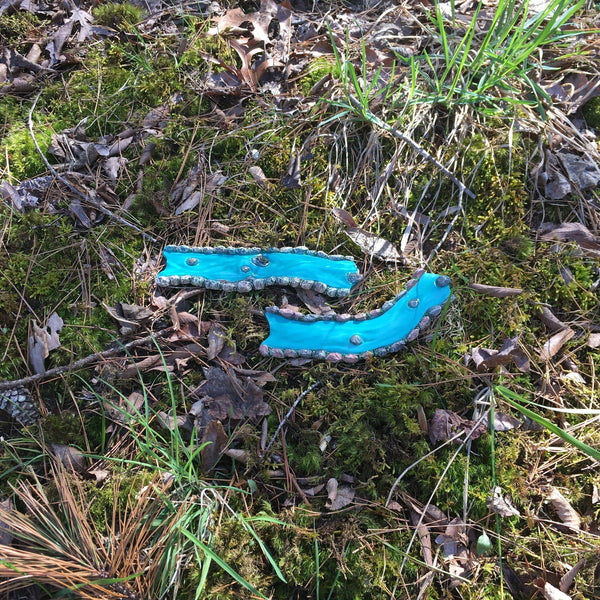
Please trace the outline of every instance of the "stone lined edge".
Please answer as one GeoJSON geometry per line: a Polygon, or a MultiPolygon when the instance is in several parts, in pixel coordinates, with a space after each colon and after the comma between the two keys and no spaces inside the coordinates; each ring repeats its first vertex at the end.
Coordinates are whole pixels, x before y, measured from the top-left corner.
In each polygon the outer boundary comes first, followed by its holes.
{"type": "MultiPolygon", "coordinates": [[[[340,288],[328,286],[322,282],[294,277],[281,277],[249,278],[234,282],[219,281],[198,276],[187,275],[157,276],[155,282],[159,287],[173,287],[190,286],[227,292],[238,292],[245,293],[255,290],[261,290],[269,286],[281,285],[310,290],[333,297],[344,297],[348,295],[352,286],[363,279],[361,273],[348,273],[347,278],[350,284],[348,288],[340,288]]],[[[165,247],[165,251],[187,253],[237,255],[252,255],[268,253],[283,253],[307,255],[338,261],[345,260],[354,262],[354,257],[341,255],[330,255],[322,251],[311,250],[306,247],[260,248],[240,248],[219,246],[213,247],[202,247],[174,246],[170,245],[165,247]]]]}
{"type": "MultiPolygon", "coordinates": [[[[373,357],[380,357],[403,350],[408,342],[412,342],[418,338],[420,331],[429,327],[433,319],[437,318],[443,310],[443,305],[434,305],[428,309],[416,327],[409,332],[406,337],[392,344],[378,347],[372,350],[360,353],[340,353],[321,350],[272,348],[262,343],[258,350],[264,357],[287,358],[303,358],[321,360],[332,362],[344,362],[350,364],[373,357]]],[[[355,315],[343,314],[322,315],[304,314],[287,309],[281,309],[277,307],[266,307],[265,312],[277,314],[290,319],[307,322],[328,321],[344,322],[369,320],[378,317],[392,308],[410,289],[416,285],[421,276],[425,273],[425,269],[418,269],[407,283],[404,289],[393,299],[384,303],[381,308],[355,315]]],[[[439,287],[444,287],[450,284],[450,278],[446,276],[438,276],[435,283],[439,287]]]]}

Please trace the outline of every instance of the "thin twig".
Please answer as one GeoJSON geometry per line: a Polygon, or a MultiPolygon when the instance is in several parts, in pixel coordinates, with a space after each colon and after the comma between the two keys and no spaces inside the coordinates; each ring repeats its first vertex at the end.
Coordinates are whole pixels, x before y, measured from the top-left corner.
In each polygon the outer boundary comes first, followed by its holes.
{"type": "Polygon", "coordinates": [[[152,342],[157,338],[163,337],[175,331],[176,327],[168,327],[168,328],[122,345],[116,348],[112,348],[107,350],[89,355],[68,365],[59,366],[48,370],[42,373],[36,374],[16,380],[6,381],[0,382],[0,391],[26,385],[51,377],[82,368],[96,361],[111,357],[119,354],[124,351],[152,342]]]}
{"type": "Polygon", "coordinates": [[[70,190],[75,194],[87,202],[91,204],[98,210],[115,221],[140,233],[145,238],[155,243],[159,240],[149,235],[136,225],[115,214],[99,202],[83,192],[59,174],[49,162],[39,146],[34,132],[33,123],[33,113],[42,92],[42,89],[35,98],[29,112],[28,119],[29,132],[37,151],[42,159],[47,169],[51,172],[53,176],[64,184],[70,190]]]}
{"type": "MultiPolygon", "coordinates": [[[[47,371],[20,379],[0,382],[0,391],[6,389],[10,389],[36,382],[42,379],[78,369],[86,366],[97,360],[111,357],[118,354],[123,351],[140,346],[153,341],[154,339],[164,337],[178,330],[178,326],[174,325],[139,339],[123,344],[118,347],[92,354],[68,365],[53,368],[47,371]]],[[[189,290],[182,290],[175,296],[169,300],[169,305],[173,305],[177,303],[188,299],[203,292],[203,287],[189,290]]]]}
{"type": "Polygon", "coordinates": [[[421,156],[426,160],[432,164],[449,178],[459,189],[461,193],[461,198],[464,191],[470,198],[475,198],[475,194],[469,189],[450,171],[446,167],[408,136],[404,134],[378,117],[368,110],[364,108],[358,99],[349,94],[348,97],[351,105],[356,109],[360,110],[364,117],[373,124],[406,143],[421,156]]]}
{"type": "Polygon", "coordinates": [[[276,431],[273,435],[269,443],[264,451],[264,456],[268,452],[278,435],[282,428],[290,417],[293,412],[302,399],[308,395],[312,390],[321,385],[322,382],[319,380],[313,384],[303,392],[299,395],[288,412],[278,426],[276,431]]]}

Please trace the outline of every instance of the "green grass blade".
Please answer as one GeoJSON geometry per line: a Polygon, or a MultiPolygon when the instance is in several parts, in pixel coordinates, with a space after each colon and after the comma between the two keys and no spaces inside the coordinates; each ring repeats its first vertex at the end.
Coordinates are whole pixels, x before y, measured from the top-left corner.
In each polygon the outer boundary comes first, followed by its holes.
{"type": "Polygon", "coordinates": [[[286,579],[273,558],[265,544],[251,526],[248,525],[245,519],[244,519],[239,515],[237,515],[240,520],[244,525],[247,532],[255,539],[264,555],[267,559],[273,568],[280,580],[287,584],[286,579]]]}
{"type": "Polygon", "coordinates": [[[181,533],[187,537],[197,548],[201,549],[205,556],[208,557],[217,564],[232,577],[235,581],[254,594],[265,600],[267,600],[267,598],[255,588],[213,551],[208,545],[203,542],[187,529],[182,529],[181,533]]]}
{"type": "Polygon", "coordinates": [[[582,452],[583,452],[595,460],[600,461],[600,451],[597,450],[579,440],[551,422],[535,412],[522,405],[521,402],[530,403],[527,399],[502,386],[495,386],[495,390],[502,396],[507,403],[535,422],[541,425],[582,452]]]}

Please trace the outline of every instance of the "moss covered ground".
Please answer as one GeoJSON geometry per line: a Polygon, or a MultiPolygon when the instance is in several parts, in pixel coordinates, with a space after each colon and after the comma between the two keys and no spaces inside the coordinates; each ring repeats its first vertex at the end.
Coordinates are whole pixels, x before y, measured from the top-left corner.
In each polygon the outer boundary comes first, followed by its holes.
{"type": "MultiPolygon", "coordinates": [[[[40,409],[40,420],[25,427],[3,412],[0,489],[50,541],[35,551],[57,561],[68,546],[51,540],[89,538],[67,509],[56,518],[68,535],[46,527],[34,507],[44,493],[52,506],[67,506],[61,486],[72,487],[98,553],[76,558],[89,572],[89,581],[55,575],[49,558],[28,574],[40,597],[211,598],[335,599],[442,598],[487,599],[545,597],[580,560],[586,559],[564,592],[577,599],[600,597],[599,461],[527,419],[493,392],[498,384],[537,404],[531,408],[593,449],[600,447],[598,380],[599,192],[573,184],[561,199],[550,198],[551,158],[563,152],[598,159],[598,99],[580,101],[598,78],[595,6],[580,5],[568,24],[582,33],[539,46],[538,88],[566,85],[536,99],[520,70],[505,85],[484,92],[483,82],[455,71],[467,91],[451,95],[444,80],[443,44],[431,32],[436,17],[415,8],[328,5],[310,14],[306,6],[277,4],[230,1],[210,15],[204,5],[146,7],[123,3],[82,4],[96,28],[82,44],[74,28],[56,65],[34,72],[27,90],[15,87],[15,77],[27,69],[12,62],[0,87],[0,177],[14,189],[41,176],[52,175],[33,208],[20,210],[5,190],[0,214],[0,384],[32,374],[28,337],[55,312],[64,320],[59,346],[47,354],[44,368],[61,370],[26,387],[40,409]],[[454,300],[432,330],[401,352],[352,364],[263,358],[257,348],[269,333],[264,308],[285,303],[309,312],[296,290],[278,287],[242,295],[205,290],[171,303],[178,290],[157,289],[154,283],[166,244],[278,247],[299,245],[354,257],[365,278],[346,299],[326,299],[336,313],[371,311],[396,295],[418,267],[450,277],[454,300]],[[294,402],[311,386],[267,452],[261,417],[219,419],[225,442],[206,437],[207,424],[163,427],[164,419],[188,416],[211,366],[235,375],[234,386],[250,377],[271,409],[265,424],[268,442],[294,402]],[[338,209],[346,210],[362,229],[392,243],[404,257],[388,262],[370,255],[347,235],[338,209]],[[416,62],[369,36],[390,23],[411,29],[416,62]],[[378,128],[369,115],[375,114],[445,165],[475,196],[464,195],[438,168],[402,140],[378,128]],[[548,358],[542,350],[556,331],[539,315],[547,307],[572,333],[548,358]],[[469,360],[478,348],[498,350],[511,337],[513,353],[488,369],[469,360]],[[448,427],[443,441],[464,429],[458,442],[434,444],[431,437],[439,408],[463,422],[448,427]],[[124,329],[111,313],[119,303],[147,308],[151,317],[127,317],[134,329],[124,329]],[[326,486],[333,479],[353,496],[331,511],[326,486]],[[547,236],[548,224],[580,224],[587,233],[547,236]],[[138,532],[148,547],[128,546],[129,562],[118,551],[127,532],[138,532]],[[511,516],[489,503],[496,485],[516,509],[511,516]],[[104,151],[124,138],[130,142],[112,156],[120,165],[111,175],[104,151]],[[83,452],[84,467],[75,468],[56,444],[83,452]],[[473,289],[473,283],[522,290],[517,296],[473,289]],[[76,143],[96,145],[100,158],[81,160],[76,143]],[[145,516],[134,511],[151,489],[157,504],[145,516]],[[477,421],[493,405],[500,419],[494,429],[477,421]],[[59,156],[51,150],[62,132],[73,155],[59,156]],[[293,158],[299,157],[301,181],[285,184],[293,158]],[[260,34],[274,61],[260,71],[260,34]],[[347,98],[362,90],[369,111],[358,110],[347,98]],[[208,440],[219,449],[210,465],[201,445],[208,440]],[[193,191],[201,197],[189,210],[177,210],[193,191]],[[119,352],[118,348],[152,334],[155,340],[119,352]],[[83,201],[61,178],[108,210],[83,201]],[[68,369],[78,359],[94,355],[87,368],[68,369]],[[476,551],[484,533],[493,541],[485,553],[476,551]],[[519,418],[518,426],[502,431],[501,419],[519,418]],[[577,528],[564,523],[569,509],[580,519],[577,528]],[[418,27],[402,11],[414,8],[418,27]],[[168,326],[189,336],[166,336],[168,326]],[[550,499],[558,489],[567,505],[550,499]],[[141,398],[133,411],[124,400],[141,398]],[[419,44],[429,47],[429,66],[419,44]]],[[[14,9],[0,13],[0,45],[24,56],[49,41],[65,15],[14,9]]],[[[27,549],[32,537],[16,533],[15,549],[27,549]]],[[[446,24],[456,42],[466,30],[446,24]]]]}

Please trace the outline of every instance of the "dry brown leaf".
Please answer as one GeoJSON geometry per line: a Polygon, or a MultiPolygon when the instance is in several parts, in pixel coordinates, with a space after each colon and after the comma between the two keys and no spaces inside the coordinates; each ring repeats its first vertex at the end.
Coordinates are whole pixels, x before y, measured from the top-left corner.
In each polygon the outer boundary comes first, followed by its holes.
{"type": "Polygon", "coordinates": [[[246,13],[240,8],[229,9],[224,15],[214,20],[216,25],[208,30],[207,35],[212,36],[218,35],[239,36],[250,36],[257,42],[268,44],[270,41],[268,30],[271,18],[261,12],[246,13]]]}
{"type": "Polygon", "coordinates": [[[196,180],[196,185],[200,185],[198,190],[192,185],[193,181],[187,180],[187,184],[183,189],[181,196],[181,202],[174,212],[175,215],[178,216],[189,210],[191,210],[198,206],[205,196],[213,193],[218,190],[227,179],[220,171],[208,175],[202,186],[201,180],[196,180]]]}
{"type": "Polygon", "coordinates": [[[519,288],[513,288],[494,286],[474,283],[467,286],[471,289],[479,293],[494,297],[502,298],[514,296],[521,294],[523,290],[519,288]]]}
{"type": "Polygon", "coordinates": [[[521,516],[518,510],[513,506],[511,501],[507,496],[503,496],[502,489],[498,486],[496,486],[493,491],[492,495],[487,500],[487,506],[490,511],[503,517],[521,516]]]}
{"type": "Polygon", "coordinates": [[[62,47],[71,35],[75,23],[79,24],[79,31],[77,37],[77,41],[81,43],[87,39],[92,33],[91,24],[94,21],[92,15],[82,9],[78,8],[74,3],[70,3],[71,15],[59,29],[54,34],[46,46],[46,50],[50,53],[50,67],[65,57],[61,56],[62,47]]]}
{"type": "Polygon", "coordinates": [[[571,183],[575,185],[580,190],[585,191],[596,187],[600,182],[600,169],[592,157],[585,155],[581,156],[570,153],[560,152],[558,157],[571,183]]]}
{"type": "Polygon", "coordinates": [[[176,350],[167,351],[147,357],[136,363],[125,368],[119,375],[122,378],[137,378],[139,374],[153,370],[164,372],[165,370],[172,372],[177,368],[185,366],[187,362],[200,354],[204,354],[204,347],[195,343],[190,343],[176,350]]]}
{"type": "Polygon", "coordinates": [[[225,371],[218,367],[210,367],[204,370],[206,379],[191,395],[197,398],[204,398],[204,404],[203,409],[211,419],[216,419],[226,422],[232,421],[237,422],[243,420],[266,416],[271,412],[270,406],[263,401],[264,392],[248,377],[243,381],[236,377],[232,370],[225,371]]]}
{"type": "Polygon", "coordinates": [[[405,258],[396,248],[392,243],[378,236],[359,228],[353,228],[345,230],[345,232],[355,244],[356,244],[367,254],[385,261],[396,262],[401,264],[405,264],[405,258]]]}
{"type": "Polygon", "coordinates": [[[568,501],[556,487],[552,486],[551,485],[550,490],[549,498],[553,507],[557,513],[560,520],[565,526],[574,531],[579,531],[581,526],[581,520],[578,514],[568,501]]]}
{"type": "Polygon", "coordinates": [[[548,340],[544,345],[539,355],[542,361],[547,362],[559,352],[566,342],[568,342],[575,334],[574,330],[567,328],[557,333],[548,340]]]}
{"type": "Polygon", "coordinates": [[[221,353],[227,341],[226,337],[227,333],[224,327],[219,323],[213,322],[213,323],[208,333],[208,345],[207,356],[208,360],[213,360],[221,353]]]}
{"type": "Polygon", "coordinates": [[[142,127],[146,130],[162,130],[168,123],[168,118],[171,111],[171,107],[170,103],[165,103],[150,110],[142,120],[142,127]]]}
{"type": "Polygon", "coordinates": [[[50,351],[60,347],[59,333],[61,332],[64,322],[55,311],[47,320],[45,326],[40,327],[33,319],[30,323],[30,332],[28,338],[28,354],[30,363],[35,373],[40,374],[45,372],[45,360],[48,356],[50,351]]]}
{"type": "Polygon", "coordinates": [[[50,447],[54,455],[67,470],[81,474],[85,474],[87,471],[86,459],[83,453],[78,449],[74,447],[60,444],[56,444],[52,443],[50,447]]]}
{"type": "Polygon", "coordinates": [[[241,365],[246,362],[246,356],[236,350],[234,346],[230,345],[225,345],[225,346],[217,357],[222,361],[225,362],[232,366],[237,366],[241,365]]]}
{"type": "Polygon", "coordinates": [[[249,459],[247,451],[242,449],[232,449],[230,448],[223,451],[223,453],[234,460],[243,464],[247,464],[249,459]]]}
{"type": "Polygon", "coordinates": [[[350,213],[344,209],[337,207],[333,207],[332,212],[333,216],[344,225],[349,228],[354,229],[360,228],[350,213]]]}
{"type": "Polygon", "coordinates": [[[146,400],[145,396],[137,391],[132,391],[127,398],[119,395],[117,402],[112,402],[106,399],[103,400],[103,406],[106,416],[112,421],[119,424],[127,424],[130,420],[130,418],[138,416],[146,400]]]}
{"type": "Polygon", "coordinates": [[[326,486],[327,492],[327,498],[326,507],[329,508],[337,496],[338,490],[338,481],[334,478],[330,478],[327,482],[326,486]]]}
{"type": "Polygon", "coordinates": [[[290,162],[287,173],[282,177],[281,184],[287,189],[297,189],[302,187],[300,167],[301,163],[301,155],[299,150],[298,152],[290,157],[290,162]]]}
{"type": "Polygon", "coordinates": [[[313,497],[322,491],[325,486],[325,484],[319,484],[310,488],[303,488],[302,490],[305,495],[313,497]]]}
{"type": "Polygon", "coordinates": [[[445,441],[450,438],[454,437],[457,433],[462,432],[466,433],[471,432],[470,439],[476,439],[488,430],[485,424],[481,423],[473,430],[475,423],[461,417],[453,411],[442,409],[436,409],[428,428],[430,441],[434,445],[441,441],[445,441]]]}
{"type": "MultiPolygon", "coordinates": [[[[501,432],[510,430],[519,427],[523,424],[521,420],[511,415],[496,411],[494,411],[494,430],[497,432],[501,432]]],[[[484,419],[483,421],[489,428],[489,412],[484,419]]]]}
{"type": "Polygon", "coordinates": [[[94,477],[96,484],[100,485],[106,481],[110,475],[109,471],[105,469],[92,469],[87,472],[94,477]]]}
{"type": "Polygon", "coordinates": [[[560,200],[572,192],[572,187],[567,177],[563,174],[560,163],[555,154],[548,149],[545,152],[544,173],[543,171],[545,196],[551,200],[560,200]]]}
{"type": "Polygon", "coordinates": [[[214,420],[209,422],[204,431],[201,442],[202,449],[201,452],[202,467],[205,472],[211,471],[217,463],[221,455],[229,440],[223,428],[222,423],[218,420],[214,420]]]}
{"type": "Polygon", "coordinates": [[[343,485],[339,487],[338,486],[335,495],[331,500],[331,495],[328,495],[328,499],[326,503],[326,507],[328,510],[335,511],[340,510],[353,502],[356,491],[347,485],[343,485]]]}
{"type": "Polygon", "coordinates": [[[575,222],[571,223],[564,223],[557,225],[550,223],[543,223],[538,230],[541,235],[540,239],[544,241],[553,241],[553,240],[577,243],[581,248],[594,256],[600,256],[600,242],[598,238],[588,230],[589,229],[580,223],[575,222]]]}
{"type": "Polygon", "coordinates": [[[258,166],[251,166],[248,171],[256,183],[261,189],[265,190],[269,187],[269,182],[262,169],[258,166]]]}
{"type": "Polygon", "coordinates": [[[154,315],[153,311],[143,306],[127,304],[118,301],[115,307],[111,307],[102,302],[104,308],[110,315],[114,319],[119,323],[119,332],[123,335],[129,335],[135,332],[139,327],[150,319],[154,315]]]}
{"type": "MultiPolygon", "coordinates": [[[[429,566],[433,565],[433,558],[431,538],[428,526],[421,521],[419,513],[411,509],[410,514],[411,524],[416,527],[421,544],[424,562],[429,566]]],[[[390,508],[392,503],[387,507],[390,508]]]]}
{"type": "Polygon", "coordinates": [[[335,311],[328,305],[324,296],[312,290],[306,290],[299,287],[296,291],[298,297],[313,314],[322,315],[333,314],[335,311]]]}
{"type": "Polygon", "coordinates": [[[518,337],[506,339],[499,351],[497,350],[475,347],[471,352],[471,354],[466,356],[467,363],[471,361],[474,362],[478,372],[485,372],[510,363],[514,363],[518,370],[522,372],[529,372],[530,368],[529,360],[526,354],[518,347],[517,343],[518,337]]]}
{"type": "Polygon", "coordinates": [[[458,517],[456,517],[447,524],[444,530],[444,533],[437,536],[435,542],[442,547],[443,554],[447,557],[460,555],[466,537],[464,533],[465,527],[464,522],[458,517]]]}
{"type": "Polygon", "coordinates": [[[596,348],[600,347],[600,333],[590,333],[588,337],[587,344],[587,346],[593,349],[596,348]]]}
{"type": "Polygon", "coordinates": [[[541,321],[552,331],[559,331],[563,329],[567,328],[567,325],[558,319],[554,314],[550,308],[545,306],[541,306],[538,313],[541,321]]]}
{"type": "Polygon", "coordinates": [[[565,593],[569,591],[574,582],[576,576],[580,570],[584,567],[586,563],[586,559],[581,559],[560,579],[559,587],[560,591],[565,593]]]}
{"type": "Polygon", "coordinates": [[[48,355],[47,338],[45,330],[39,327],[35,321],[31,321],[30,326],[30,334],[28,337],[28,359],[35,373],[40,374],[45,372],[45,359],[48,355]]]}
{"type": "Polygon", "coordinates": [[[556,588],[541,578],[539,578],[533,581],[534,586],[538,588],[542,593],[545,600],[572,600],[570,596],[556,588]]]}

